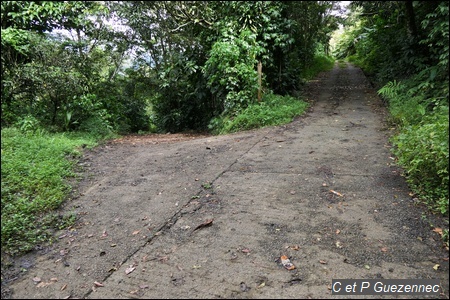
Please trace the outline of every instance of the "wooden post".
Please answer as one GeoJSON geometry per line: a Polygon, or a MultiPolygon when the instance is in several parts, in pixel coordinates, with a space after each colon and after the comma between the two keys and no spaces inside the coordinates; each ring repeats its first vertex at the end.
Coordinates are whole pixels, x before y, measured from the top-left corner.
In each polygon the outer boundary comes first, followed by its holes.
{"type": "Polygon", "coordinates": [[[262,65],[261,61],[259,61],[257,66],[258,76],[258,102],[261,102],[262,94],[262,65]]]}

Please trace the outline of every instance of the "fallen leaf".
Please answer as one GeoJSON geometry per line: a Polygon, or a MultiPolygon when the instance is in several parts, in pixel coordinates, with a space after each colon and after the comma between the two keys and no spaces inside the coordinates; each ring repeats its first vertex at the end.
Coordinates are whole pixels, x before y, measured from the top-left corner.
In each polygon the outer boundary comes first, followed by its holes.
{"type": "Polygon", "coordinates": [[[61,288],[60,290],[62,291],[66,289],[67,285],[68,284],[64,284],[61,288]]]}
{"type": "Polygon", "coordinates": [[[140,231],[141,230],[137,230],[133,232],[132,235],[135,235],[139,233],[140,231]]]}
{"type": "Polygon", "coordinates": [[[36,287],[40,287],[39,288],[48,286],[54,283],[55,282],[41,282],[37,284],[36,287]]]}
{"type": "Polygon", "coordinates": [[[134,291],[130,291],[130,294],[135,294],[140,290],[132,290],[134,291]]]}
{"type": "Polygon", "coordinates": [[[103,287],[105,286],[101,283],[96,281],[94,283],[95,286],[99,287],[103,287]]]}
{"type": "Polygon", "coordinates": [[[439,264],[435,264],[433,267],[433,269],[437,271],[440,267],[440,265],[439,264]]]}
{"type": "Polygon", "coordinates": [[[41,278],[39,277],[34,277],[33,280],[36,284],[37,283],[41,282],[41,278]]]}
{"type": "Polygon", "coordinates": [[[193,269],[197,269],[201,268],[201,265],[193,265],[192,267],[193,269]]]}
{"type": "Polygon", "coordinates": [[[432,230],[432,231],[437,233],[441,235],[442,237],[443,233],[443,232],[441,228],[437,228],[437,227],[432,230]]]}
{"type": "Polygon", "coordinates": [[[340,230],[338,228],[335,233],[338,234],[340,233],[340,230]]]}
{"type": "Polygon", "coordinates": [[[369,270],[370,268],[370,266],[368,265],[363,266],[365,267],[365,269],[369,270]]]}
{"type": "Polygon", "coordinates": [[[51,278],[50,281],[52,281],[56,282],[59,280],[55,277],[53,278],[51,278]]]}
{"type": "Polygon", "coordinates": [[[297,245],[293,245],[295,246],[290,246],[292,247],[290,248],[294,250],[297,251],[301,248],[297,245]]]}
{"type": "Polygon", "coordinates": [[[323,260],[319,260],[320,263],[323,264],[327,264],[327,261],[323,260]]]}
{"type": "Polygon", "coordinates": [[[125,270],[125,274],[127,274],[127,275],[134,271],[135,269],[136,268],[132,265],[125,270]]]}
{"type": "Polygon", "coordinates": [[[265,286],[265,282],[263,282],[256,288],[261,288],[265,286]]]}
{"type": "Polygon", "coordinates": [[[286,255],[283,255],[280,257],[282,265],[288,270],[292,270],[296,268],[295,265],[294,266],[286,255]]]}
{"type": "Polygon", "coordinates": [[[343,248],[343,247],[340,241],[337,241],[336,243],[336,247],[339,248],[343,248]]]}
{"type": "Polygon", "coordinates": [[[344,195],[336,191],[332,190],[329,191],[332,192],[332,193],[337,195],[341,197],[344,195]]]}
{"type": "Polygon", "coordinates": [[[382,247],[381,250],[383,252],[387,252],[388,251],[387,247],[382,247]]]}
{"type": "Polygon", "coordinates": [[[212,225],[213,219],[209,219],[207,220],[201,224],[196,227],[193,231],[193,232],[199,229],[210,226],[212,225]]]}
{"type": "Polygon", "coordinates": [[[140,285],[139,288],[144,289],[149,288],[149,285],[140,285]]]}
{"type": "Polygon", "coordinates": [[[250,250],[247,248],[245,248],[241,250],[243,253],[250,253],[250,250]]]}

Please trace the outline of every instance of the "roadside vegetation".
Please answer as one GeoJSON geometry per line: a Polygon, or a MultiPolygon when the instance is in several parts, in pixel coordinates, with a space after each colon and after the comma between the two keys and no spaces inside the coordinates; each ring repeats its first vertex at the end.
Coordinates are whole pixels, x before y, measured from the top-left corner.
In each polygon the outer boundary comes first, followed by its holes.
{"type": "Polygon", "coordinates": [[[40,244],[52,239],[53,228],[67,228],[74,220],[74,215],[60,215],[54,212],[69,195],[72,187],[66,181],[70,178],[76,179],[74,164],[76,160],[82,153],[82,148],[96,146],[96,139],[87,134],[49,133],[41,129],[34,131],[22,131],[16,128],[6,128],[1,130],[1,186],[2,194],[1,209],[2,247],[12,254],[26,252],[33,249],[35,245],[40,244]]]}
{"type": "Polygon", "coordinates": [[[70,182],[77,182],[76,163],[85,148],[89,148],[108,138],[131,133],[161,133],[191,131],[209,131],[215,135],[287,123],[307,109],[309,104],[301,99],[303,85],[320,72],[332,68],[335,58],[349,60],[361,66],[380,86],[380,93],[388,104],[398,132],[393,139],[394,151],[414,192],[434,213],[448,214],[448,5],[443,1],[434,2],[414,1],[416,31],[406,20],[408,10],[399,2],[354,2],[351,16],[347,20],[330,13],[338,4],[332,1],[260,1],[256,2],[236,1],[124,1],[86,2],[82,1],[48,2],[2,1],[1,50],[1,179],[2,195],[1,200],[2,254],[19,255],[50,243],[56,230],[70,226],[76,217],[69,212],[66,216],[56,213],[57,209],[70,195],[70,182]],[[331,54],[330,39],[340,22],[347,28],[331,54]],[[258,65],[262,65],[262,72],[258,75],[258,65]]]}
{"type": "Polygon", "coordinates": [[[77,218],[70,211],[63,215],[56,209],[70,197],[71,186],[79,177],[76,165],[84,150],[114,136],[132,133],[161,133],[191,131],[208,131],[218,134],[286,123],[304,112],[308,105],[299,95],[305,82],[334,63],[328,52],[330,34],[337,26],[339,19],[329,13],[336,6],[332,1],[313,2],[208,2],[162,1],[48,2],[2,1],[1,54],[2,73],[1,106],[1,122],[2,196],[1,200],[2,254],[19,255],[51,243],[56,230],[69,227],[77,218]],[[257,63],[263,67],[258,81],[257,63]],[[256,98],[259,90],[263,98],[256,98]]]}
{"type": "Polygon", "coordinates": [[[424,1],[402,2],[354,1],[352,5],[352,11],[345,24],[345,29],[338,38],[339,42],[333,52],[337,59],[350,61],[360,66],[378,87],[378,93],[384,100],[390,112],[391,124],[395,129],[391,139],[393,154],[404,171],[404,175],[415,197],[433,213],[444,217],[448,226],[440,231],[444,242],[448,249],[449,177],[449,5],[445,1],[428,2],[424,1]]]}

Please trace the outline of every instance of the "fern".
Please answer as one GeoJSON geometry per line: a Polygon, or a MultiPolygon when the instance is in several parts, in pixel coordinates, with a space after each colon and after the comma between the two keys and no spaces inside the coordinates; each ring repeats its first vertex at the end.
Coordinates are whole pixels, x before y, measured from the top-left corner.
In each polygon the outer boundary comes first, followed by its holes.
{"type": "Polygon", "coordinates": [[[389,82],[381,88],[379,89],[377,93],[381,96],[390,100],[397,96],[398,95],[398,91],[402,88],[402,84],[400,83],[395,80],[389,82]]]}

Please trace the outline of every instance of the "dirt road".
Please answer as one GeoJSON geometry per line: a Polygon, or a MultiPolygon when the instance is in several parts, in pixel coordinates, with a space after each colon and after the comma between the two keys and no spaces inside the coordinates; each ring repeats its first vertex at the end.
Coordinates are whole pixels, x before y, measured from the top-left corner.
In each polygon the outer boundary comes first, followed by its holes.
{"type": "MultiPolygon", "coordinates": [[[[336,67],[310,83],[307,96],[313,103],[308,114],[287,125],[222,136],[189,136],[137,137],[113,141],[86,153],[81,165],[85,168],[86,178],[80,185],[77,195],[65,205],[64,210],[76,212],[78,218],[77,225],[69,230],[58,233],[59,241],[51,248],[22,258],[17,265],[28,270],[4,287],[8,291],[1,295],[10,298],[84,298],[91,299],[110,298],[346,298],[330,294],[332,279],[440,279],[442,294],[433,298],[449,298],[448,252],[443,248],[438,235],[429,224],[439,225],[432,216],[422,217],[423,208],[416,206],[398,169],[394,165],[389,150],[385,108],[360,69],[350,65],[345,68],[336,67]],[[281,255],[287,256],[296,269],[285,269],[280,260],[281,255]]],[[[423,299],[424,295],[399,297],[423,299]]]]}

